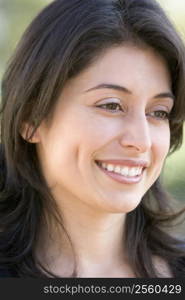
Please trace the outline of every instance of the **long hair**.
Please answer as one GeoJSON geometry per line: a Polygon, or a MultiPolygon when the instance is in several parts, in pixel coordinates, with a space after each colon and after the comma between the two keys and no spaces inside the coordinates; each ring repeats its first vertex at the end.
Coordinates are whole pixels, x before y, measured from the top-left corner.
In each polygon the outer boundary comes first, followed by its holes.
{"type": "MultiPolygon", "coordinates": [[[[183,121],[185,117],[185,50],[180,37],[160,6],[153,0],[56,0],[42,10],[26,30],[10,61],[2,81],[2,101],[0,170],[1,168],[0,185],[0,265],[4,265],[15,270],[20,277],[43,277],[50,274],[44,267],[40,266],[34,255],[37,242],[39,238],[39,230],[44,221],[49,228],[47,215],[62,226],[62,221],[57,212],[57,206],[50,193],[39,167],[39,162],[35,145],[24,140],[21,135],[23,125],[28,122],[34,130],[26,134],[29,140],[43,120],[51,115],[60,94],[67,81],[78,74],[92,63],[107,49],[114,46],[123,45],[128,42],[137,45],[145,45],[152,48],[164,58],[170,71],[173,92],[175,96],[175,103],[170,118],[170,129],[171,133],[170,152],[174,151],[182,144],[183,121]]],[[[137,277],[159,277],[152,259],[153,255],[158,255],[166,260],[171,267],[174,277],[178,267],[177,258],[181,259],[185,254],[180,248],[180,241],[166,233],[162,228],[162,224],[175,218],[168,208],[169,200],[158,179],[145,195],[136,209],[128,214],[126,218],[126,248],[130,263],[137,277]],[[152,210],[150,203],[155,204],[152,210]]],[[[72,276],[79,276],[74,272],[72,276]]]]}

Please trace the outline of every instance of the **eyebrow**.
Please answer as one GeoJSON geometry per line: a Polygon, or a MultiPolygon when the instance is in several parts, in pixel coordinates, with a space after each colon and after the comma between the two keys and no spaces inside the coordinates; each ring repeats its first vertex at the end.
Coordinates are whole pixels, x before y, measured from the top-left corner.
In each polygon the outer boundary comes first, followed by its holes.
{"type": "Polygon", "coordinates": [[[173,101],[174,103],[175,97],[172,92],[163,92],[165,93],[161,93],[153,97],[157,99],[160,98],[171,98],[173,101]]]}
{"type": "Polygon", "coordinates": [[[100,84],[85,91],[86,92],[93,91],[91,90],[104,89],[112,89],[128,93],[128,94],[132,94],[133,93],[126,88],[122,86],[113,84],[101,83],[103,84],[100,84]]]}
{"type": "MultiPolygon", "coordinates": [[[[86,92],[88,92],[99,89],[113,89],[119,91],[124,92],[128,94],[132,94],[132,92],[125,87],[123,86],[113,84],[103,83],[101,84],[100,84],[85,91],[86,92]]],[[[164,93],[160,93],[154,96],[154,98],[158,99],[159,98],[171,98],[174,102],[175,98],[175,97],[172,92],[162,92],[164,93]]]]}

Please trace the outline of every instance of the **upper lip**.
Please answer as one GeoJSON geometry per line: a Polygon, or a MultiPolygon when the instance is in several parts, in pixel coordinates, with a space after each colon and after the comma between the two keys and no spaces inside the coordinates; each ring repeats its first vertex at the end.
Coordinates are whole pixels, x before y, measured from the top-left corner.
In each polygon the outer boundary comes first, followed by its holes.
{"type": "Polygon", "coordinates": [[[97,160],[97,162],[116,165],[122,166],[135,167],[142,167],[144,168],[149,166],[149,162],[145,160],[126,159],[107,159],[105,160],[97,160]]]}

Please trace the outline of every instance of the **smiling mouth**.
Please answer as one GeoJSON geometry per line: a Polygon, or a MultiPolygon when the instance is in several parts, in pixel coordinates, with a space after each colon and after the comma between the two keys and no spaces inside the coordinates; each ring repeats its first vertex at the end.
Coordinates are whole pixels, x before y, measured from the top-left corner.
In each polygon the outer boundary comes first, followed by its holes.
{"type": "Polygon", "coordinates": [[[98,161],[96,161],[97,166],[107,175],[114,180],[121,183],[128,184],[132,184],[140,182],[142,178],[144,171],[146,168],[145,166],[139,165],[130,166],[124,165],[115,164],[98,161]]]}

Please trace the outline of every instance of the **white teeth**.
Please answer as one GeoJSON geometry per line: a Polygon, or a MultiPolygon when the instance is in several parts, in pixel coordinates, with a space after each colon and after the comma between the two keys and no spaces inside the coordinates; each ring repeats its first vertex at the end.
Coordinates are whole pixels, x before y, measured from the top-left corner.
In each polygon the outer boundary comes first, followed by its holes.
{"type": "Polygon", "coordinates": [[[136,167],[136,171],[137,175],[140,175],[142,172],[143,168],[142,167],[138,167],[137,169],[136,167]]]}
{"type": "Polygon", "coordinates": [[[128,176],[133,177],[131,176],[136,176],[137,174],[137,168],[130,168],[128,174],[128,176]]]}
{"type": "Polygon", "coordinates": [[[108,171],[113,171],[114,170],[114,166],[110,164],[109,163],[106,167],[108,171]]]}
{"type": "Polygon", "coordinates": [[[144,167],[126,167],[128,166],[122,167],[118,165],[109,164],[103,163],[99,163],[101,166],[102,167],[107,170],[111,172],[116,172],[114,173],[120,174],[124,176],[130,177],[134,177],[140,175],[141,175],[143,168],[144,167]]]}
{"type": "Polygon", "coordinates": [[[127,167],[122,167],[121,170],[121,174],[125,176],[128,176],[129,172],[129,168],[127,167]]]}
{"type": "Polygon", "coordinates": [[[121,167],[120,166],[116,166],[115,168],[114,166],[114,172],[116,173],[120,173],[121,171],[121,167]]]}

